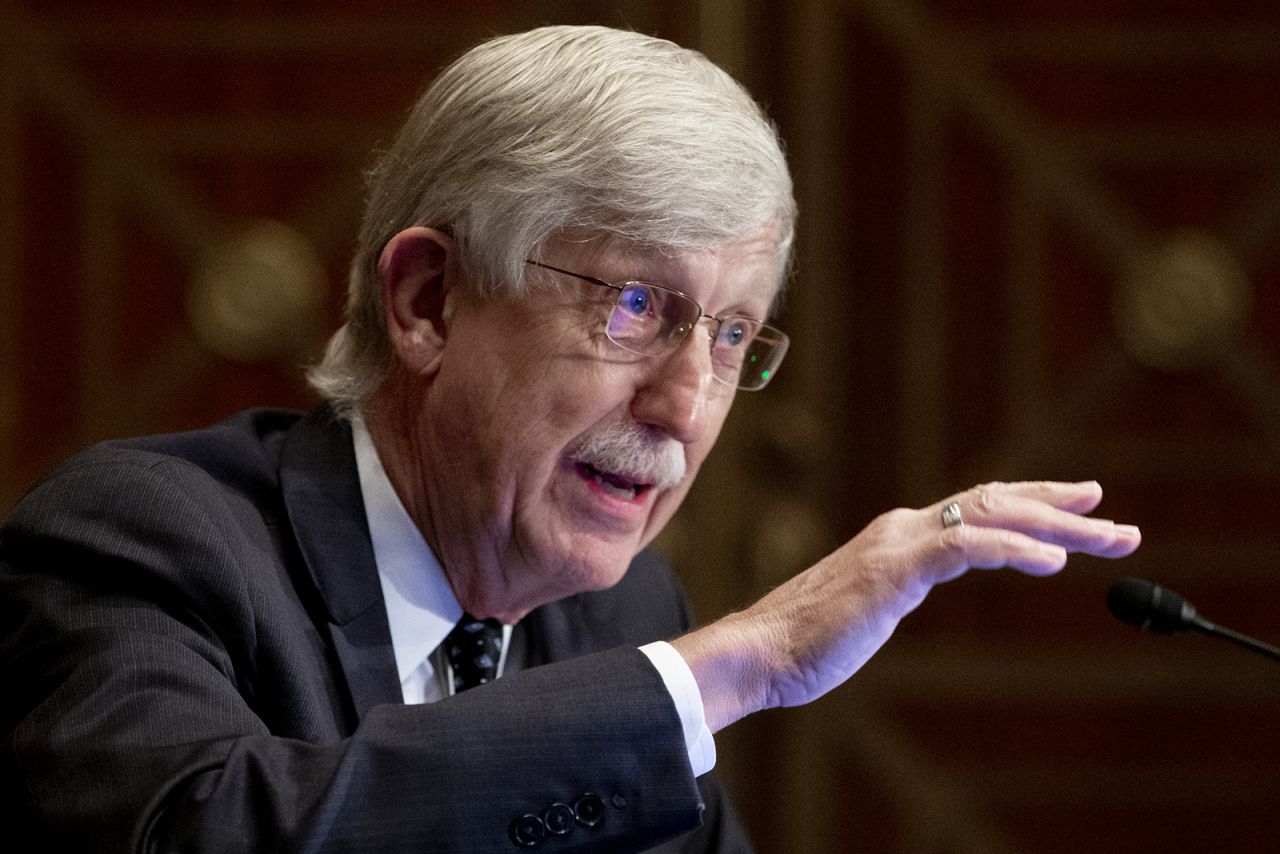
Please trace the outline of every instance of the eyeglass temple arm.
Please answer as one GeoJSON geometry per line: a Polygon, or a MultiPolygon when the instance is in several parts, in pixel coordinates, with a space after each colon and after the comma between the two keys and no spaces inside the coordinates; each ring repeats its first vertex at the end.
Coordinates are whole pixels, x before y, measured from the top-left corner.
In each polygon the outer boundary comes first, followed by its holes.
{"type": "Polygon", "coordinates": [[[526,259],[525,263],[542,268],[550,270],[581,280],[617,291],[621,292],[625,289],[620,286],[588,275],[577,273],[548,264],[530,259],[526,259]]]}

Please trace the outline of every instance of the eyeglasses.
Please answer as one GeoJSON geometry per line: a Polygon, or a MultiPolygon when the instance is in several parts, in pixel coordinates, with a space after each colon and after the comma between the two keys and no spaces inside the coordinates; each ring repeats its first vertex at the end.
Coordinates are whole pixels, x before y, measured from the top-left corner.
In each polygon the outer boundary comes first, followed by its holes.
{"type": "Polygon", "coordinates": [[[711,321],[711,352],[714,378],[722,383],[745,390],[760,390],[773,377],[789,346],[788,336],[776,327],[757,319],[736,315],[716,317],[705,314],[697,302],[677,290],[648,282],[632,281],[616,284],[528,259],[528,264],[557,272],[617,292],[617,300],[611,310],[605,329],[608,338],[623,349],[642,356],[656,356],[674,351],[703,320],[711,321]]]}

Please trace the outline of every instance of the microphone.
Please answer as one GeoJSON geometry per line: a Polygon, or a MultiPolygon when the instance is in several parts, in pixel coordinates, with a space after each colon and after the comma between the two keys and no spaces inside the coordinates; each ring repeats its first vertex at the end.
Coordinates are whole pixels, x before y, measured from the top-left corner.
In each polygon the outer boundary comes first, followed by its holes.
{"type": "Polygon", "coordinates": [[[1160,634],[1198,632],[1225,639],[1276,660],[1280,660],[1280,649],[1212,622],[1199,615],[1194,607],[1179,595],[1152,582],[1140,579],[1128,578],[1114,582],[1107,595],[1107,606],[1113,616],[1126,623],[1160,634]]]}

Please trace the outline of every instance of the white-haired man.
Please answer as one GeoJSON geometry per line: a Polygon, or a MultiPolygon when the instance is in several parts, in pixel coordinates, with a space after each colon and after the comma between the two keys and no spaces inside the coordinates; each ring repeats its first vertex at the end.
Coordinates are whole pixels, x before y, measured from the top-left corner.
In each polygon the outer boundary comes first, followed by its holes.
{"type": "Polygon", "coordinates": [[[107,443],[66,462],[21,502],[0,539],[1,676],[0,817],[10,838],[33,839],[42,851],[503,851],[526,846],[558,851],[741,851],[750,845],[711,777],[714,732],[759,708],[806,703],[848,678],[934,585],[976,567],[1011,566],[1034,575],[1058,571],[1070,550],[1121,557],[1139,544],[1136,528],[1083,517],[1101,500],[1097,484],[988,484],[922,509],[889,512],[833,554],[745,610],[694,631],[671,571],[644,549],[676,510],[715,441],[737,391],[763,388],[785,355],[788,337],[766,321],[787,275],[795,212],[789,175],[774,129],[744,90],[700,55],[642,35],[597,28],[551,27],[484,43],[443,71],[374,168],[346,321],[311,377],[328,402],[310,415],[257,410],[196,433],[107,443]]]}

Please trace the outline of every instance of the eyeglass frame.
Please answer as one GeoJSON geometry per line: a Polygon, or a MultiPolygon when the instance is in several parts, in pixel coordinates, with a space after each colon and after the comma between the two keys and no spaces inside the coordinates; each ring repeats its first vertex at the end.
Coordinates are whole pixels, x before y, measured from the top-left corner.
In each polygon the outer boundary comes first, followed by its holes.
{"type": "MultiPolygon", "coordinates": [[[[775,354],[769,367],[756,385],[743,385],[743,377],[747,375],[747,364],[745,360],[739,368],[739,376],[736,382],[724,379],[712,369],[712,378],[719,383],[745,391],[757,391],[763,389],[775,375],[789,347],[790,337],[779,328],[765,321],[743,315],[725,315],[719,317],[705,313],[700,303],[680,290],[667,286],[642,280],[631,280],[617,284],[592,276],[575,272],[532,259],[525,259],[526,264],[552,271],[618,292],[619,298],[610,309],[610,321],[613,317],[613,312],[621,308],[621,298],[630,286],[642,286],[655,289],[672,295],[681,301],[693,306],[697,311],[698,318],[686,324],[687,328],[663,352],[672,352],[685,342],[702,320],[711,320],[717,324],[710,343],[713,352],[725,320],[736,319],[746,320],[759,326],[753,340],[759,338],[760,331],[768,330],[776,336],[771,348],[775,354]]],[[[609,330],[611,322],[606,322],[605,334],[611,342],[628,352],[643,356],[661,355],[656,352],[642,352],[630,347],[613,337],[609,330]]],[[[679,328],[673,327],[667,336],[669,341],[679,328]]],[[[655,343],[662,336],[654,336],[655,343]]]]}

